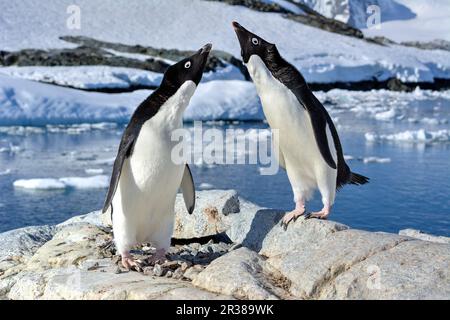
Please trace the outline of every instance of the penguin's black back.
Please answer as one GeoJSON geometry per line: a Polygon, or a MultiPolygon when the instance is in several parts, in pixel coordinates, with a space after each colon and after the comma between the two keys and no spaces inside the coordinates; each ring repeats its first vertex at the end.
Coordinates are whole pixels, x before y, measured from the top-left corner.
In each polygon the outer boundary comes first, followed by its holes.
{"type": "Polygon", "coordinates": [[[138,106],[134,112],[122,136],[114,163],[108,191],[104,204],[102,212],[106,212],[112,202],[120,177],[124,161],[132,155],[134,146],[143,124],[154,116],[165,102],[176,92],[176,88],[169,85],[161,86],[157,89],[138,106]]]}
{"type": "Polygon", "coordinates": [[[337,190],[348,183],[357,185],[367,183],[369,179],[361,175],[352,172],[346,163],[344,157],[341,143],[337,131],[331,118],[324,106],[315,96],[308,86],[302,74],[291,64],[282,58],[275,46],[270,46],[264,57],[264,61],[267,67],[273,76],[290,90],[295,95],[302,106],[307,110],[310,115],[317,144],[324,159],[330,167],[337,169],[337,177],[336,184],[337,190]],[[328,143],[326,132],[326,123],[331,132],[337,155],[337,165],[334,161],[328,143]]]}

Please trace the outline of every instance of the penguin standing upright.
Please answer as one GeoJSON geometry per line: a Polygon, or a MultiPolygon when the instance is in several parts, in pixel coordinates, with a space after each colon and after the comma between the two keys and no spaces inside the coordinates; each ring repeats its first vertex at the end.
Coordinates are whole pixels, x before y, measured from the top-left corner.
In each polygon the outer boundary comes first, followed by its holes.
{"type": "Polygon", "coordinates": [[[158,249],[151,259],[155,261],[163,257],[170,244],[174,223],[174,207],[177,190],[181,187],[188,212],[192,213],[195,203],[195,190],[190,170],[187,164],[175,164],[171,158],[171,152],[176,143],[171,138],[172,131],[182,127],[182,115],[202,77],[203,71],[212,46],[208,43],[193,55],[169,67],[165,73],[160,86],[144,101],[138,106],[125,130],[121,140],[114,164],[109,188],[103,208],[103,213],[111,208],[114,238],[118,252],[122,257],[122,263],[127,269],[137,265],[130,254],[130,249],[138,243],[149,242],[158,249]]]}
{"type": "Polygon", "coordinates": [[[240,44],[243,61],[246,65],[255,85],[262,104],[264,113],[271,128],[279,130],[279,145],[274,147],[278,152],[278,163],[286,170],[294,195],[295,209],[284,216],[281,223],[286,228],[290,221],[306,213],[305,202],[310,199],[317,188],[320,192],[322,197],[323,209],[307,216],[326,219],[334,202],[336,190],[346,184],[353,184],[360,185],[368,182],[368,178],[352,172],[345,162],[341,144],[335,127],[331,118],[323,106],[309,88],[300,72],[293,66],[281,57],[275,45],[268,42],[247,30],[234,21],[233,26],[240,44]]]}

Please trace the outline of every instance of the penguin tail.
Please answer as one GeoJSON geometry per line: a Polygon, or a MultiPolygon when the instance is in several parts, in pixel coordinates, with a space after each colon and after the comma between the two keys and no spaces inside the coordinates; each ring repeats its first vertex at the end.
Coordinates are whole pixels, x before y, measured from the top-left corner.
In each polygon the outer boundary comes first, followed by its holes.
{"type": "Polygon", "coordinates": [[[349,183],[351,184],[358,185],[362,185],[368,183],[370,179],[369,178],[359,174],[351,172],[350,175],[349,183]]]}

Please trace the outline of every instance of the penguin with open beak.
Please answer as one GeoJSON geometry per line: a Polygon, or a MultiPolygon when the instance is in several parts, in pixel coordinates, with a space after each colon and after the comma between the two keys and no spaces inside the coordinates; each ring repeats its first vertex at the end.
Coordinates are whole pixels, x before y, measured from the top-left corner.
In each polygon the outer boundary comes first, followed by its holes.
{"type": "Polygon", "coordinates": [[[300,216],[305,214],[309,217],[327,219],[335,200],[336,190],[347,184],[361,185],[368,182],[369,178],[352,172],[344,160],[343,151],[337,131],[330,116],[319,100],[313,94],[301,73],[281,56],[276,46],[244,28],[237,22],[232,23],[240,45],[242,58],[255,85],[260,98],[265,116],[271,128],[279,131],[279,144],[274,146],[280,166],[285,168],[294,194],[295,209],[285,214],[281,222],[285,229],[291,220],[295,220],[300,216]],[[323,207],[319,212],[306,213],[306,201],[310,199],[317,188],[322,196],[323,207]]]}

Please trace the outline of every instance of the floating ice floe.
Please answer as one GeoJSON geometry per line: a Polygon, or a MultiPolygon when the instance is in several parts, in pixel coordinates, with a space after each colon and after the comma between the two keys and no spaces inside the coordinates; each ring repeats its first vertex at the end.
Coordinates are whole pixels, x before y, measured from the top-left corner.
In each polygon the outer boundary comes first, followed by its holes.
{"type": "Polygon", "coordinates": [[[98,175],[102,174],[104,171],[103,169],[99,168],[89,168],[85,169],[85,171],[86,174],[98,175]]]}
{"type": "Polygon", "coordinates": [[[115,157],[111,158],[108,158],[95,160],[94,163],[98,165],[113,165],[115,160],[115,157]]]}
{"type": "Polygon", "coordinates": [[[20,146],[14,145],[11,143],[9,143],[9,146],[5,147],[0,147],[0,153],[16,153],[22,151],[22,148],[20,146]]]}
{"type": "Polygon", "coordinates": [[[11,169],[5,169],[7,170],[0,171],[0,176],[7,175],[11,173],[11,169]]]}
{"type": "Polygon", "coordinates": [[[13,184],[14,187],[19,188],[37,190],[45,190],[64,189],[68,188],[81,189],[92,189],[107,188],[109,185],[109,177],[105,175],[98,175],[90,177],[66,177],[57,179],[53,178],[31,179],[22,179],[14,181],[13,184]]]}
{"type": "Polygon", "coordinates": [[[356,159],[351,155],[344,155],[344,160],[346,161],[350,161],[356,159]]]}
{"type": "Polygon", "coordinates": [[[377,113],[374,115],[375,119],[385,121],[393,120],[394,119],[396,115],[396,111],[394,109],[390,109],[388,110],[383,112],[377,113]]]}
{"type": "Polygon", "coordinates": [[[365,164],[370,163],[387,163],[391,162],[391,159],[389,158],[383,158],[371,156],[372,157],[365,157],[362,159],[365,164]]]}
{"type": "Polygon", "coordinates": [[[407,131],[391,134],[387,134],[365,133],[365,139],[370,142],[377,141],[385,141],[408,142],[420,142],[424,143],[435,142],[446,142],[450,140],[450,130],[444,129],[436,131],[427,131],[423,129],[413,131],[407,131]]]}
{"type": "Polygon", "coordinates": [[[215,187],[212,184],[208,183],[202,183],[199,185],[199,189],[205,190],[207,189],[211,189],[215,187]]]}

